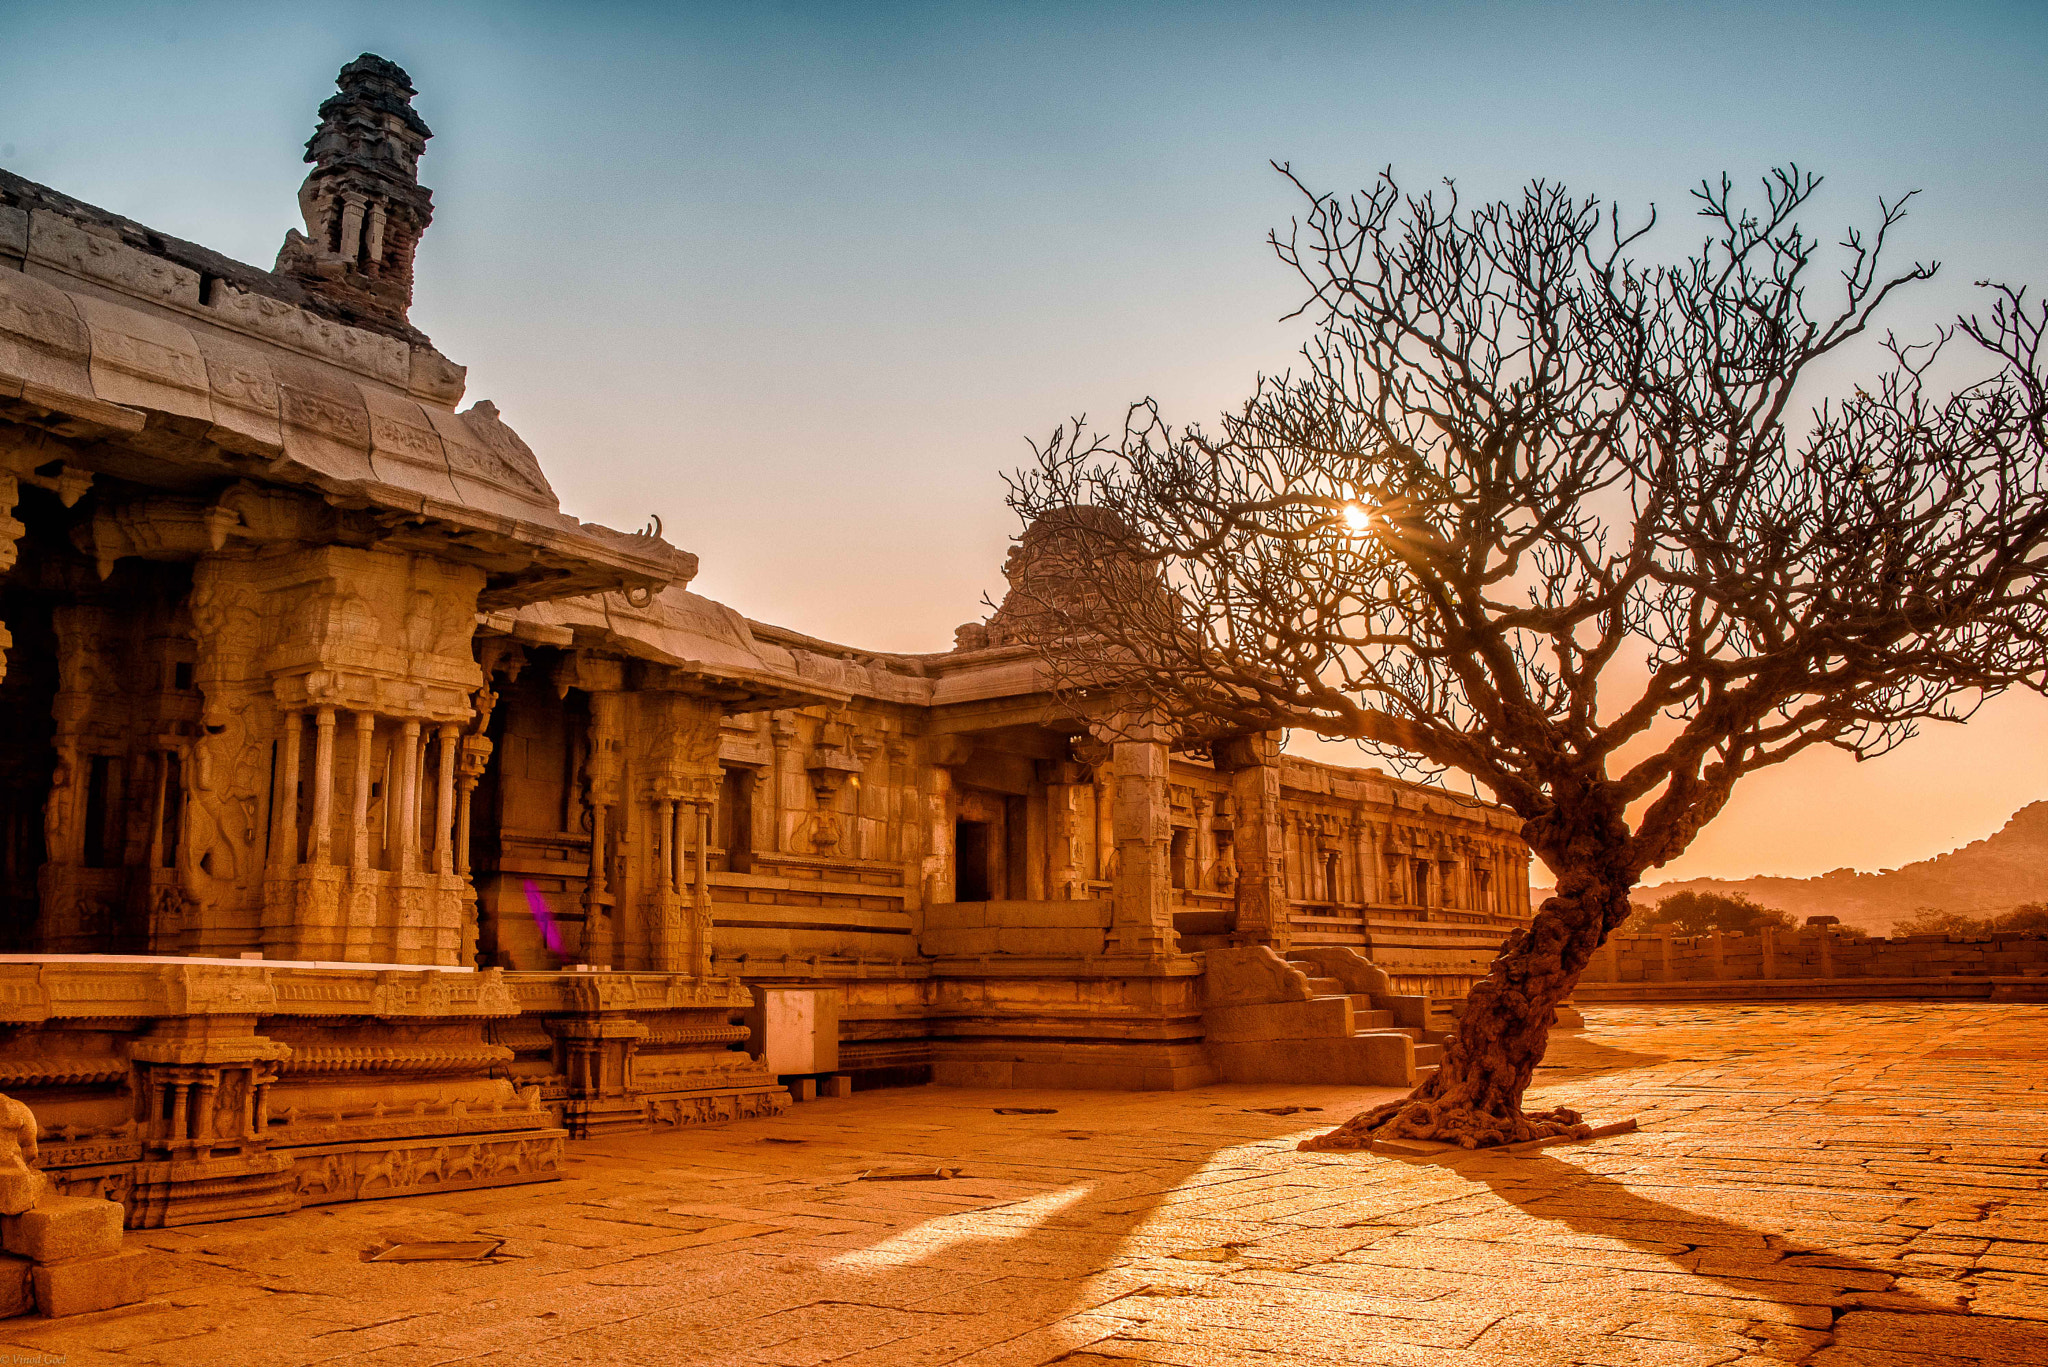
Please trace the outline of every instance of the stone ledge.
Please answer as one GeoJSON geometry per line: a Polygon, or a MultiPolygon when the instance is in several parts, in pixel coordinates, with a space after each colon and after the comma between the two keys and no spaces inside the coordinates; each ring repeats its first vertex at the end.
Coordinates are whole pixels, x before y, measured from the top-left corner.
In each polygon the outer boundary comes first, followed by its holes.
{"type": "Polygon", "coordinates": [[[1584,1004],[1737,1001],[1925,999],[1930,1000],[2048,1002],[2048,977],[1972,977],[1928,978],[1846,978],[1604,983],[1580,981],[1574,990],[1574,998],[1584,1004]]]}

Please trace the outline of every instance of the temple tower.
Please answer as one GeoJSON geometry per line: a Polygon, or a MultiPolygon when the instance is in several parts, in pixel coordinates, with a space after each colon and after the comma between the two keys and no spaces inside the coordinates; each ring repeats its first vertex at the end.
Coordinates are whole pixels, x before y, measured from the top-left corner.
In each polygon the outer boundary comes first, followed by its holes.
{"type": "Polygon", "coordinates": [[[305,160],[314,166],[298,193],[306,232],[290,231],[278,257],[277,271],[293,279],[329,311],[360,327],[417,339],[408,322],[416,247],[432,216],[432,193],[417,182],[417,164],[431,131],[410,105],[416,92],[403,68],[380,57],[365,53],[339,71],[338,92],[320,105],[320,125],[308,143],[305,160]]]}

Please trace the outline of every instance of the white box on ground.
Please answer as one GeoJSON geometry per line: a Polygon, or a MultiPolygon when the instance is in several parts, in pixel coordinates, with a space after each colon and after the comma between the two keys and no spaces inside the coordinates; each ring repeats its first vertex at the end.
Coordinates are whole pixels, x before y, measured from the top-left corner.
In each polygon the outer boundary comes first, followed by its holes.
{"type": "Polygon", "coordinates": [[[748,1048],[775,1076],[827,1073],[838,1070],[840,991],[833,988],[751,986],[754,1002],[745,1019],[750,1031],[748,1048]]]}

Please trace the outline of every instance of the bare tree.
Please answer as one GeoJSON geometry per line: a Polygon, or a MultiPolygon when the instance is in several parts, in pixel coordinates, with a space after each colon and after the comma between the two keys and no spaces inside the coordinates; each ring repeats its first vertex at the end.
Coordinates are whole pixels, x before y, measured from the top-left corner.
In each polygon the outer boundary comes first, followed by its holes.
{"type": "Polygon", "coordinates": [[[1556,889],[1471,994],[1441,1069],[1406,1100],[1360,1116],[1319,1143],[1359,1148],[1375,1133],[1484,1145],[1581,1132],[1576,1112],[1521,1110],[1554,1011],[1606,935],[1626,919],[1637,879],[1684,850],[1744,776],[1822,744],[1870,758],[2014,685],[2043,690],[2048,647],[2043,311],[2002,287],[1990,311],[1911,346],[1871,326],[1893,291],[1934,275],[1930,264],[1887,275],[1879,260],[1906,202],[1880,203],[1877,225],[1838,244],[1839,280],[1797,220],[1820,181],[1794,167],[1767,176],[1757,208],[1743,207],[1726,177],[1694,190],[1706,240],[1675,265],[1638,262],[1655,215],[1630,228],[1616,209],[1538,181],[1516,200],[1461,207],[1454,191],[1407,197],[1389,173],[1352,198],[1317,195],[1279,166],[1309,202],[1305,217],[1270,243],[1305,284],[1315,329],[1302,373],[1269,378],[1215,430],[1170,427],[1150,401],[1133,406],[1120,434],[1060,427],[1013,483],[1012,500],[1053,571],[1018,618],[1068,684],[1104,705],[1158,710],[1211,737],[1289,727],[1358,740],[1397,762],[1464,772],[1524,819],[1525,839],[1557,875],[1556,889]],[[1862,335],[1871,374],[1815,404],[1816,367],[1862,335]],[[1929,370],[1941,356],[1981,363],[1939,394],[1929,370]]]}

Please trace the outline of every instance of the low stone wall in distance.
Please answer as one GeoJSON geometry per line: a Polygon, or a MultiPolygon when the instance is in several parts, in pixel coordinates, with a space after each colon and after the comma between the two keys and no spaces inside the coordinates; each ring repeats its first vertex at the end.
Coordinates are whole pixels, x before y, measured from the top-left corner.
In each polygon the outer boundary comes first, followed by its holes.
{"type": "Polygon", "coordinates": [[[1923,997],[2048,1002],[2048,935],[2006,934],[1976,938],[1951,935],[1918,935],[1889,938],[1856,936],[1831,927],[1810,926],[1793,933],[1772,928],[1745,935],[1618,935],[1609,938],[1582,976],[1575,993],[1577,1002],[1798,997],[1923,997]]]}

